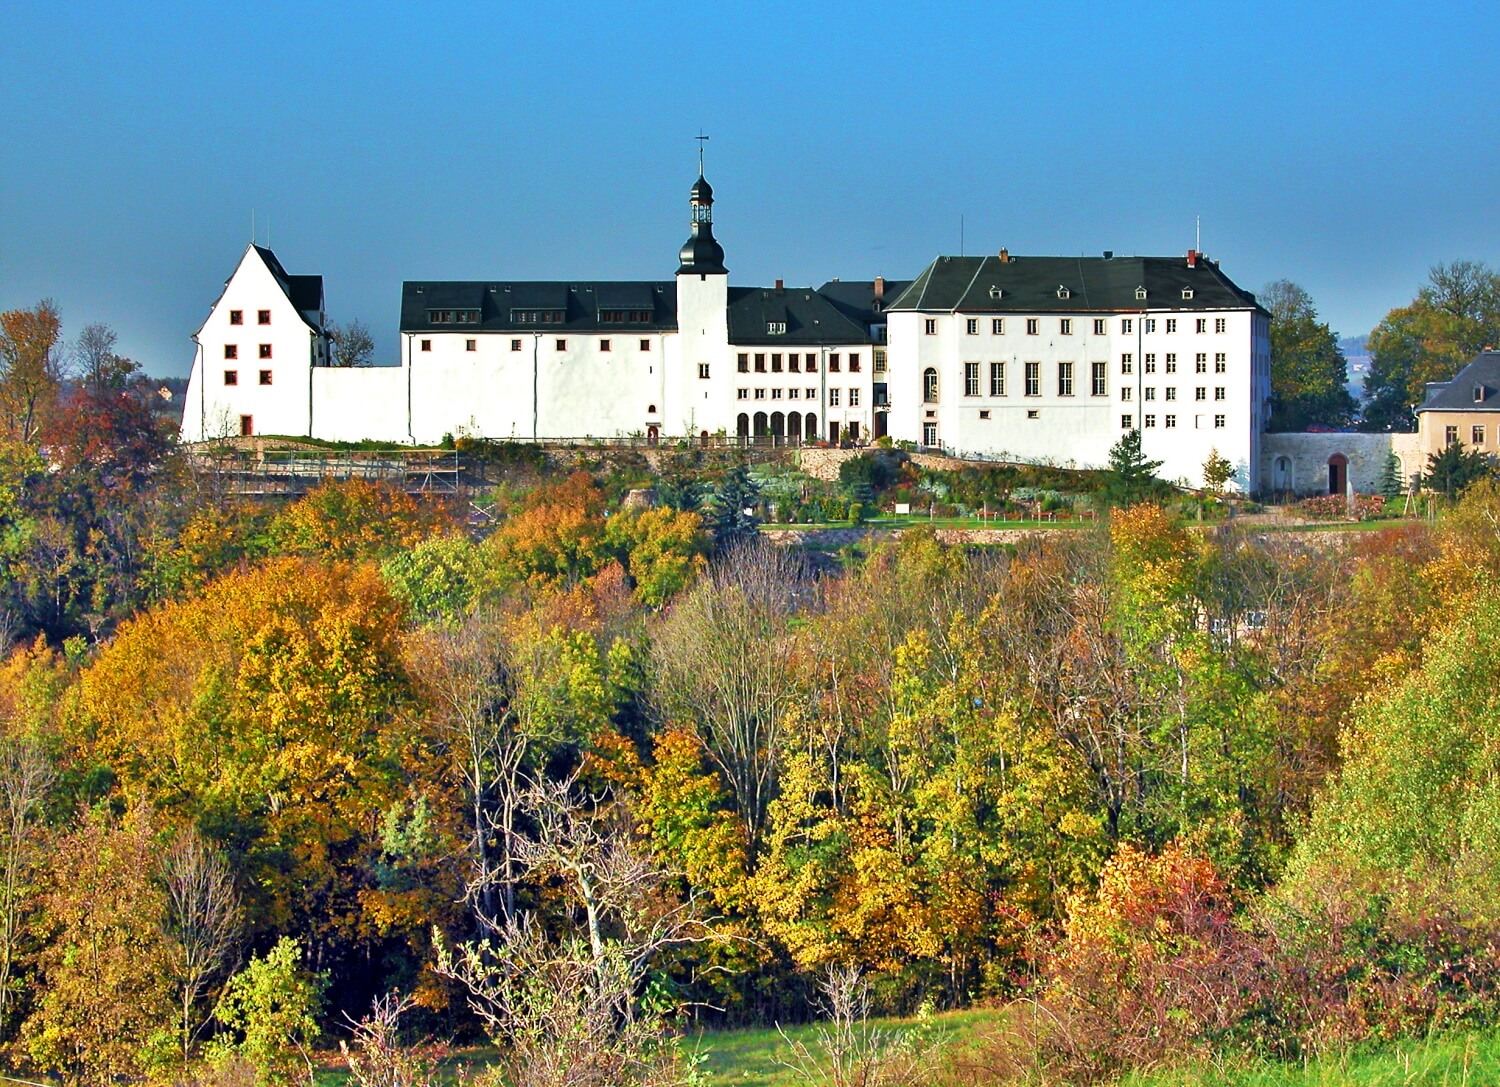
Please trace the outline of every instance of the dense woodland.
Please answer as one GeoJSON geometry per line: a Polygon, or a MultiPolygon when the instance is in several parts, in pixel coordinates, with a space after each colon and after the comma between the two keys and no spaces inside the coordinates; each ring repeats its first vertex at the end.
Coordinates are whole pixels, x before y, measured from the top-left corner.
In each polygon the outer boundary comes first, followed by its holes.
{"type": "MultiPolygon", "coordinates": [[[[872,1048],[870,1085],[922,1079],[1104,1081],[1128,1068],[1203,1055],[1305,1056],[1356,1042],[1494,1022],[1500,1007],[1500,762],[1494,735],[1500,676],[1500,490],[1481,478],[1433,521],[1366,532],[1292,535],[1186,521],[1138,456],[1081,481],[1107,511],[1093,527],[1041,533],[1012,548],[964,548],[920,530],[829,557],[762,543],[758,478],[688,450],[659,474],[618,462],[561,472],[530,451],[491,451],[509,466],[489,523],[470,525],[466,510],[356,481],[280,504],[237,502],[172,446],[107,343],[73,384],[0,382],[0,1051],[12,1068],[68,1081],[292,1082],[342,1042],[360,1083],[422,1083],[417,1039],[496,1044],[496,1082],[520,1085],[698,1083],[694,1058],[674,1040],[689,1027],[800,1021],[828,1008],[905,1013],[983,1004],[1026,1009],[959,1053],[900,1043],[872,1048]],[[659,502],[631,508],[625,492],[649,482],[659,502]]],[[[29,343],[56,346],[55,310],[3,315],[11,377],[29,343]]],[[[845,475],[846,503],[913,480],[873,455],[845,475]]],[[[994,477],[940,480],[944,488],[1013,487],[1001,468],[994,477]]]]}

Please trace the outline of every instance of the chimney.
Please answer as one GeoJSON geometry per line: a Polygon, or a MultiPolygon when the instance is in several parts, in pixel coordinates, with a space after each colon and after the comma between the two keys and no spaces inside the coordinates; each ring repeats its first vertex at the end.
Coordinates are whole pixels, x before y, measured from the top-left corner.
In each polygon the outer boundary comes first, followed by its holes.
{"type": "Polygon", "coordinates": [[[999,253],[999,261],[1002,263],[1010,263],[1010,256],[1007,248],[1002,247],[999,253]]]}
{"type": "Polygon", "coordinates": [[[874,288],[873,292],[876,299],[882,299],[884,294],[885,282],[883,276],[877,276],[874,281],[874,288]]]}
{"type": "Polygon", "coordinates": [[[779,278],[775,280],[775,289],[777,293],[784,293],[784,281],[779,278]]]}
{"type": "Polygon", "coordinates": [[[1104,260],[1111,260],[1114,254],[1112,250],[1104,250],[1102,255],[1104,260]]]}
{"type": "Polygon", "coordinates": [[[1198,251],[1194,249],[1187,250],[1187,266],[1190,268],[1196,268],[1199,255],[1198,251]]]}

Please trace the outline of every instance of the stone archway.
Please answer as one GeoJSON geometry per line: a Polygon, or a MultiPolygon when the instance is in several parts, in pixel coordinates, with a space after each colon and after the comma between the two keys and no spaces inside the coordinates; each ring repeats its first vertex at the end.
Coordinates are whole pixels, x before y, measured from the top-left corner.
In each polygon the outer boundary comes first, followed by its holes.
{"type": "Polygon", "coordinates": [[[1342,495],[1346,493],[1348,482],[1348,459],[1343,453],[1335,453],[1328,458],[1328,494],[1333,495],[1342,495]]]}

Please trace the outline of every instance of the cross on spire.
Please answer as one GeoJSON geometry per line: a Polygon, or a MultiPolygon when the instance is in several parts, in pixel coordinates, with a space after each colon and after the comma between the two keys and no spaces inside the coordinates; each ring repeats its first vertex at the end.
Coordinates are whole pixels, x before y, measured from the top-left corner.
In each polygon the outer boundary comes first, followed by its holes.
{"type": "Polygon", "coordinates": [[[699,136],[694,137],[699,143],[698,151],[699,167],[700,176],[703,176],[704,158],[704,143],[711,138],[703,133],[701,126],[699,136]]]}

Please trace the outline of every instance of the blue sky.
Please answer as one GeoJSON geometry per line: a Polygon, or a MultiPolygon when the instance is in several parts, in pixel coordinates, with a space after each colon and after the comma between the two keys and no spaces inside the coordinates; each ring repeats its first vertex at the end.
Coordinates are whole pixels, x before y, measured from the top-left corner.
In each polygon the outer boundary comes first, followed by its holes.
{"type": "Polygon", "coordinates": [[[156,374],[186,373],[194,332],[249,238],[251,212],[290,272],[324,274],[331,317],[366,321],[392,359],[402,278],[670,278],[685,230],[698,129],[710,134],[707,171],[716,191],[716,225],[734,284],[912,276],[937,253],[958,251],[961,215],[967,252],[1168,254],[1187,250],[1200,214],[1204,249],[1249,290],[1284,276],[1305,285],[1337,332],[1359,335],[1413,294],[1434,262],[1466,257],[1500,265],[1500,119],[1491,76],[1500,15],[1497,4],[861,4],[318,4],[9,3],[0,14],[0,308],[57,298],[70,336],[90,320],[111,323],[127,352],[156,374]]]}

